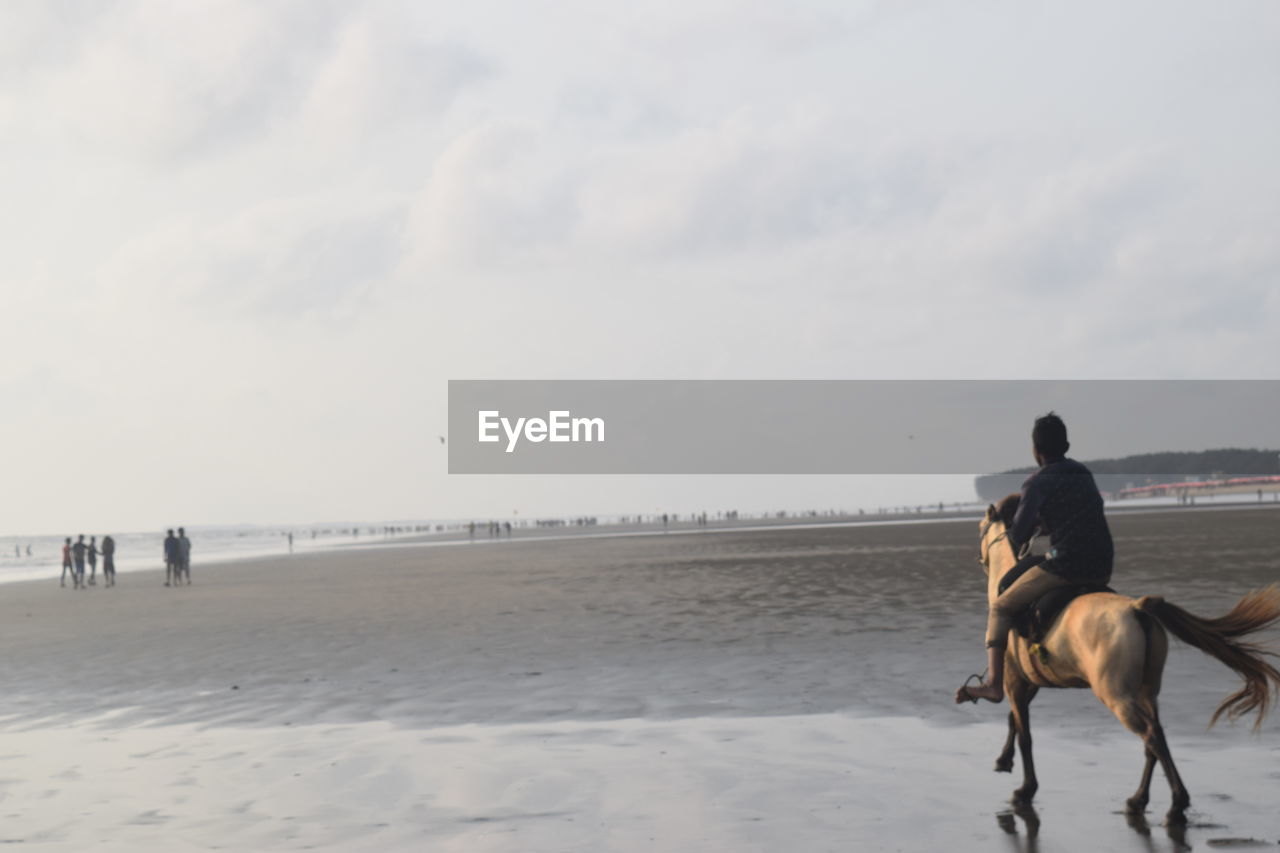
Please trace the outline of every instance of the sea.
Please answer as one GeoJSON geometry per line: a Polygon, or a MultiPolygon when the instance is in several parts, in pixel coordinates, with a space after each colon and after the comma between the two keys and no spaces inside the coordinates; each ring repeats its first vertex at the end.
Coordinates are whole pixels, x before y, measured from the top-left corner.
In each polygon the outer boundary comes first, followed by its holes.
{"type": "MultiPolygon", "coordinates": [[[[186,533],[192,544],[191,556],[194,572],[202,565],[264,556],[311,552],[359,544],[388,543],[411,537],[456,532],[461,523],[421,520],[378,523],[355,523],[297,526],[258,526],[252,525],[186,526],[186,533]]],[[[82,531],[60,535],[0,535],[0,583],[42,579],[59,580],[62,572],[62,547],[68,535],[74,543],[82,531]]],[[[142,532],[110,533],[116,543],[115,564],[119,574],[134,570],[164,568],[163,544],[166,529],[142,532]]],[[[99,549],[104,535],[85,530],[85,541],[96,535],[99,549]]],[[[103,559],[99,555],[97,569],[101,572],[103,559]]]]}
{"type": "MultiPolygon", "coordinates": [[[[295,526],[251,525],[201,525],[185,527],[192,544],[192,566],[197,572],[200,566],[256,557],[321,551],[354,546],[392,545],[407,540],[418,542],[438,536],[443,541],[465,534],[468,520],[408,520],[333,523],[295,526]]],[[[61,573],[61,551],[66,535],[74,542],[80,532],[58,535],[0,535],[0,583],[44,579],[59,580],[61,573]]],[[[111,533],[116,542],[116,571],[164,568],[163,545],[165,529],[143,532],[111,533]]],[[[1171,507],[1179,503],[1175,498],[1160,497],[1108,501],[1108,511],[1139,511],[1171,507]]],[[[1254,504],[1250,495],[1208,495],[1198,499],[1197,506],[1206,507],[1254,504]]],[[[599,522],[598,536],[620,535],[612,526],[636,521],[635,517],[603,516],[592,518],[592,526],[599,522]]],[[[820,527],[836,519],[816,519],[797,513],[783,519],[767,517],[773,523],[798,524],[815,520],[820,527]]],[[[982,512],[983,504],[949,505],[948,510],[982,512]]],[[[711,526],[728,525],[739,528],[760,517],[745,516],[737,523],[714,521],[711,526]]],[[[557,520],[558,528],[538,532],[550,533],[574,527],[573,520],[557,520]]],[[[1280,493],[1265,496],[1265,504],[1280,502],[1280,493]]],[[[870,518],[847,522],[859,524],[883,523],[870,518]]],[[[85,539],[96,535],[100,546],[102,535],[85,531],[85,539]]],[[[521,521],[520,534],[526,533],[527,521],[521,521]]]]}

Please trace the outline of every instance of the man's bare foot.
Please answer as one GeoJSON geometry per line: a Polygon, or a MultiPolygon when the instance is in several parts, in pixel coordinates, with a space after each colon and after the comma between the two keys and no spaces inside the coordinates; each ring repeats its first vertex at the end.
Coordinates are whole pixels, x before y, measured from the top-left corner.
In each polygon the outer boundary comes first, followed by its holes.
{"type": "Polygon", "coordinates": [[[1002,702],[1003,696],[1003,690],[999,685],[983,684],[982,685],[964,686],[957,690],[954,701],[958,704],[968,701],[974,702],[981,698],[994,703],[1002,702]]]}

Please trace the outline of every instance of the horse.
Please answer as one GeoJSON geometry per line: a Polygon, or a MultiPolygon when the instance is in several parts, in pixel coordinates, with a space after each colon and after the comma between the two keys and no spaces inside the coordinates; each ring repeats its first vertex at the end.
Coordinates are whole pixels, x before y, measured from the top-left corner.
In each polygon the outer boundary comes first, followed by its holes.
{"type": "MultiPolygon", "coordinates": [[[[1225,664],[1243,678],[1243,687],[1222,702],[1212,716],[1210,727],[1224,715],[1233,720],[1256,710],[1255,731],[1261,724],[1280,685],[1280,672],[1263,656],[1276,654],[1243,639],[1280,621],[1280,584],[1247,593],[1229,613],[1217,618],[1198,617],[1154,594],[1133,598],[1110,592],[1089,592],[1071,600],[1037,644],[1012,631],[1006,653],[1004,687],[1010,702],[1007,739],[993,769],[1011,773],[1015,751],[1022,753],[1023,782],[1011,798],[1014,805],[1029,805],[1038,788],[1032,753],[1029,705],[1041,687],[1089,688],[1125,727],[1143,739],[1145,762],[1138,790],[1126,800],[1125,811],[1132,816],[1146,812],[1154,766],[1159,762],[1171,789],[1172,803],[1166,819],[1172,824],[1184,823],[1191,798],[1176,768],[1160,722],[1157,703],[1168,646],[1167,632],[1225,664]]],[[[1001,547],[1020,500],[1016,493],[989,507],[980,525],[980,561],[987,576],[989,605],[998,596],[1001,577],[1017,562],[1011,547],[1001,547]]]]}

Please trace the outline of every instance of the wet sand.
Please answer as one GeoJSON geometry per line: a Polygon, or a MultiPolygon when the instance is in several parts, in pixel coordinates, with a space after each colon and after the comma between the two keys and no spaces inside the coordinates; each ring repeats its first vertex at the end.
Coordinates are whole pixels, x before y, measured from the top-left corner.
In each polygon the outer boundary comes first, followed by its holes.
{"type": "MultiPolygon", "coordinates": [[[[973,520],[929,525],[750,531],[360,550],[194,568],[195,586],[167,590],[158,571],[123,575],[117,589],[61,590],[55,581],[6,585],[0,592],[0,627],[6,687],[0,738],[0,789],[5,838],[78,849],[108,841],[124,849],[293,848],[486,850],[626,850],[1025,849],[1034,822],[1038,849],[1162,850],[1251,837],[1273,848],[1280,837],[1272,806],[1280,792],[1280,723],[1272,717],[1257,736],[1246,725],[1204,730],[1212,710],[1236,683],[1234,675],[1196,651],[1175,644],[1166,673],[1161,713],[1194,802],[1185,840],[1158,827],[1169,793],[1157,778],[1147,836],[1117,813],[1141,771],[1141,746],[1085,691],[1045,691],[1033,706],[1041,785],[1036,814],[1014,815],[1004,803],[1018,780],[989,771],[1004,736],[1004,708],[953,706],[950,693],[981,661],[985,601],[973,520]]],[[[1157,593],[1204,616],[1226,611],[1245,590],[1280,580],[1280,511],[1264,509],[1182,510],[1113,516],[1120,559],[1113,585],[1128,594],[1157,593]]]]}

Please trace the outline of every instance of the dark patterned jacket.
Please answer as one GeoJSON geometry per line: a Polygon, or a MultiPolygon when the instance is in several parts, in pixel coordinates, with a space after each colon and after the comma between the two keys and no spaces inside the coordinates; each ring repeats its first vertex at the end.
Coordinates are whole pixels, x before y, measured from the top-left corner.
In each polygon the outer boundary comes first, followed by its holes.
{"type": "Polygon", "coordinates": [[[1016,553],[1032,538],[1033,529],[1038,526],[1049,535],[1051,548],[1041,568],[1073,582],[1106,584],[1110,578],[1114,559],[1114,546],[1103,509],[1103,500],[1090,471],[1080,463],[1067,457],[1046,463],[1024,482],[1017,512],[1009,532],[1009,539],[1016,553]]]}

